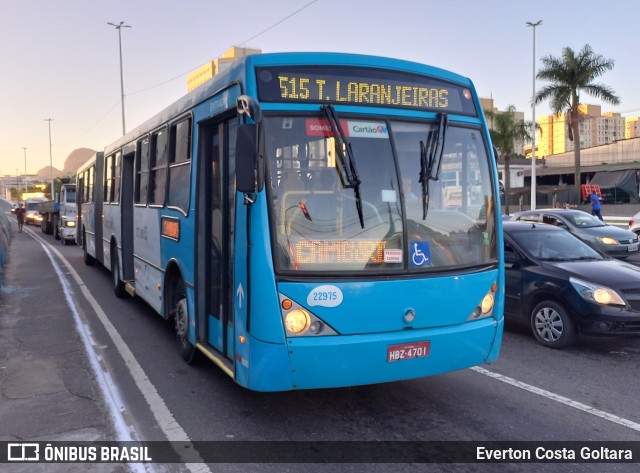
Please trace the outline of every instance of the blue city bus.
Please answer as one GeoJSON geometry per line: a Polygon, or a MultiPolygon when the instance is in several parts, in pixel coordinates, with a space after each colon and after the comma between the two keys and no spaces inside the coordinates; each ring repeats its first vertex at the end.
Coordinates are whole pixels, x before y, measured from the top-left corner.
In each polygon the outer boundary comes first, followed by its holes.
{"type": "Polygon", "coordinates": [[[499,355],[503,329],[504,278],[497,167],[481,105],[471,80],[445,70],[397,59],[336,53],[280,53],[251,55],[237,60],[221,73],[97,154],[78,176],[92,188],[79,186],[79,241],[89,265],[97,261],[111,271],[115,295],[139,295],[175,328],[178,350],[187,363],[204,354],[240,385],[253,390],[272,391],[352,386],[425,377],[494,361],[499,355]],[[93,244],[81,241],[90,225],[93,244]]]}

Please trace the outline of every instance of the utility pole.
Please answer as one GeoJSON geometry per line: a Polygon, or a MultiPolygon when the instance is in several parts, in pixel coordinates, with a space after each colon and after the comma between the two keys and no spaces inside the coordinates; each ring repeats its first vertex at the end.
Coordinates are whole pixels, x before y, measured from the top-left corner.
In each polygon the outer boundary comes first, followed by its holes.
{"type": "Polygon", "coordinates": [[[51,121],[53,121],[53,119],[49,118],[44,120],[48,122],[49,136],[50,166],[51,188],[51,199],[54,200],[55,198],[55,193],[54,180],[52,160],[52,153],[51,130],[51,121]]]}
{"type": "Polygon", "coordinates": [[[126,134],[125,119],[125,111],[124,100],[125,96],[124,93],[123,76],[122,53],[121,28],[131,28],[131,25],[125,25],[123,21],[122,21],[117,25],[113,23],[109,22],[106,24],[113,26],[118,30],[119,46],[120,70],[121,97],[122,119],[122,131],[123,135],[126,134]]]}
{"type": "Polygon", "coordinates": [[[532,27],[533,31],[533,76],[532,80],[533,84],[532,107],[532,152],[531,175],[531,210],[535,210],[537,205],[536,198],[536,133],[537,129],[536,124],[535,110],[536,92],[536,68],[535,37],[536,27],[542,24],[542,19],[534,23],[532,22],[526,22],[527,26],[532,27]]]}
{"type": "Polygon", "coordinates": [[[23,147],[24,153],[25,171],[24,175],[25,177],[25,196],[28,192],[27,175],[27,163],[26,152],[27,148],[25,147],[23,147]]]}

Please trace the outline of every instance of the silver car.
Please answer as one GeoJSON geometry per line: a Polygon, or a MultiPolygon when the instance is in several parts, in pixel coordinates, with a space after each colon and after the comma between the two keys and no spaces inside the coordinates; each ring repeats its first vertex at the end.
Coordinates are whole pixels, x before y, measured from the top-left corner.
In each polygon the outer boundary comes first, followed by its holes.
{"type": "Polygon", "coordinates": [[[536,222],[555,225],[567,230],[595,249],[610,256],[623,259],[638,253],[639,245],[638,235],[630,231],[606,224],[597,218],[583,211],[570,209],[539,209],[520,212],[513,215],[513,220],[536,222]]]}

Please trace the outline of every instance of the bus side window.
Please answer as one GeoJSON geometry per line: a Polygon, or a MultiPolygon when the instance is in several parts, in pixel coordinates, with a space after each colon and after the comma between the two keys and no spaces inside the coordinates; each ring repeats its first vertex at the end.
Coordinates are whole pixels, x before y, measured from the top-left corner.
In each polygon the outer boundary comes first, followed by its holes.
{"type": "Polygon", "coordinates": [[[152,135],[152,141],[150,161],[150,178],[149,180],[150,196],[149,204],[164,205],[165,197],[166,178],[167,170],[167,131],[164,129],[157,132],[152,135]]]}
{"type": "Polygon", "coordinates": [[[104,158],[105,162],[104,167],[104,178],[103,201],[107,203],[111,202],[113,198],[112,192],[113,170],[113,155],[109,155],[104,158]]]}
{"type": "Polygon", "coordinates": [[[169,160],[168,206],[179,208],[187,213],[189,205],[190,194],[191,148],[191,118],[180,121],[172,126],[171,131],[171,148],[169,160]]]}
{"type": "Polygon", "coordinates": [[[135,185],[135,195],[134,202],[137,204],[146,204],[148,199],[149,167],[149,138],[145,137],[137,143],[138,150],[136,154],[135,170],[136,174],[135,185]]]}

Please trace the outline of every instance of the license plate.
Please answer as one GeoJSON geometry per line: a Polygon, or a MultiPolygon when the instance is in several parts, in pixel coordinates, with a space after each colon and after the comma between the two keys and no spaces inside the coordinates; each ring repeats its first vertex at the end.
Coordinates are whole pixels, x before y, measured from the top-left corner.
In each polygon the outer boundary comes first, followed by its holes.
{"type": "Polygon", "coordinates": [[[387,361],[391,362],[428,356],[430,349],[430,341],[426,341],[422,342],[417,342],[394,345],[388,346],[387,355],[387,361]]]}
{"type": "Polygon", "coordinates": [[[638,251],[639,246],[638,244],[628,245],[628,252],[633,252],[638,251]]]}

